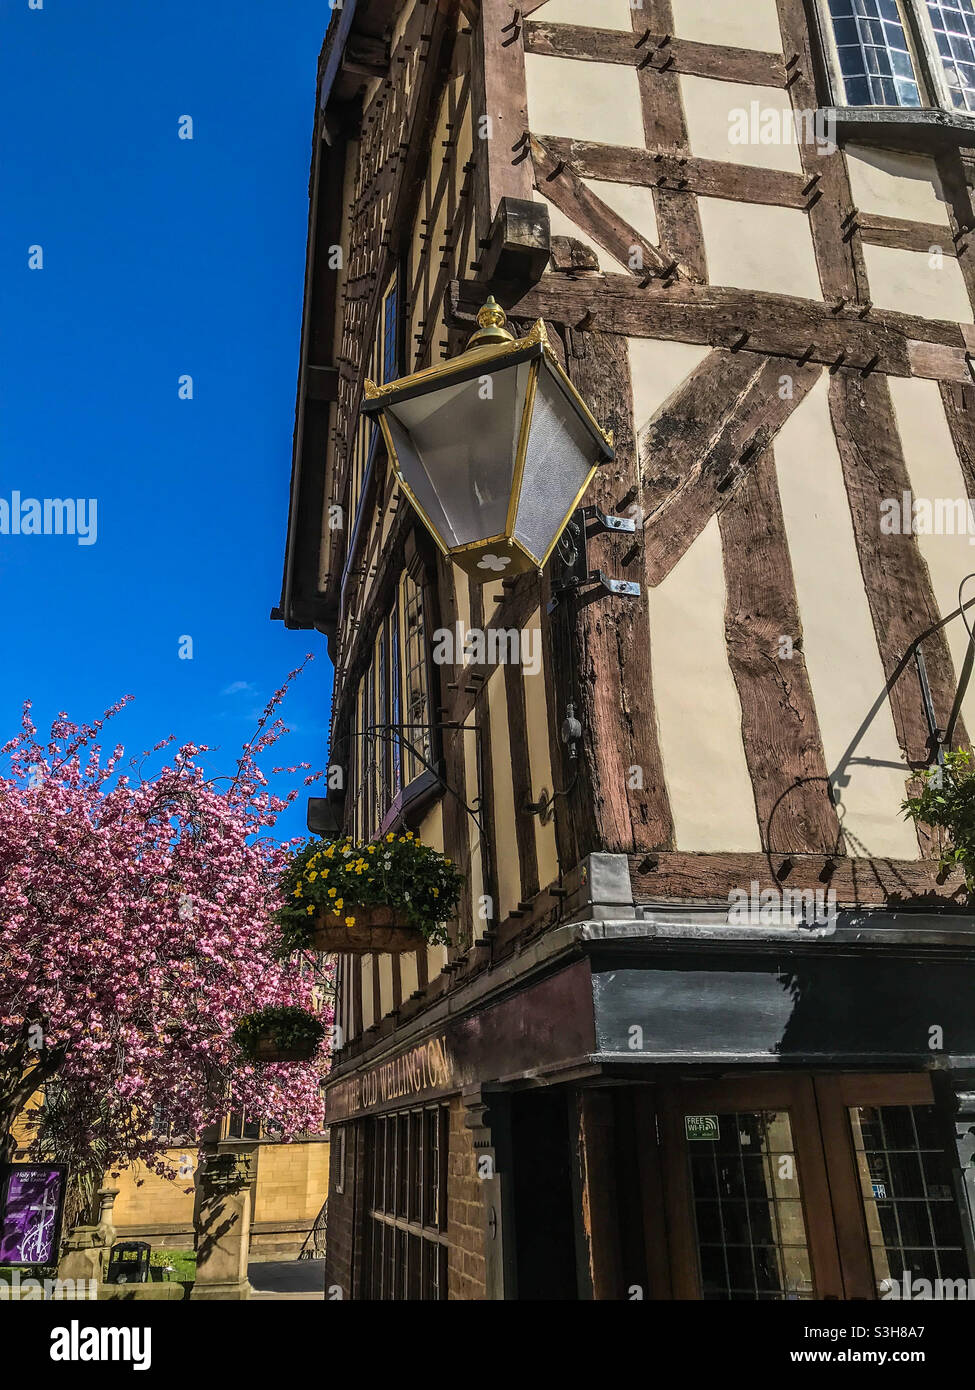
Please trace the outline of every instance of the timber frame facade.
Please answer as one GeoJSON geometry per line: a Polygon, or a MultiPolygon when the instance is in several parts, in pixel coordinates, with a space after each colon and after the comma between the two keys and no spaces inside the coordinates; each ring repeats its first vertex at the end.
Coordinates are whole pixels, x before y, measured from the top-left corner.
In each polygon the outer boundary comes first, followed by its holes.
{"type": "MultiPolygon", "coordinates": [[[[975,119],[925,98],[920,109],[844,106],[829,5],[780,0],[347,0],[334,12],[319,62],[304,314],[282,620],[324,633],[336,672],[329,766],[342,772],[328,799],[342,829],[365,839],[409,826],[464,870],[465,888],[450,948],[340,959],[337,1020],[342,1034],[327,1092],[332,1153],[326,1282],[340,1298],[878,1298],[884,1279],[975,1277],[975,921],[961,879],[938,874],[938,843],[902,817],[901,802],[933,759],[931,723],[947,724],[969,641],[958,588],[973,567],[969,531],[917,527],[914,505],[975,497],[975,119]],[[397,488],[379,432],[359,414],[364,377],[385,383],[461,351],[489,292],[521,333],[542,317],[565,370],[616,446],[544,572],[477,586],[444,560],[397,488]],[[538,662],[465,659],[463,634],[514,630],[538,662]],[[561,733],[571,704],[583,731],[571,757],[561,733]],[[636,598],[608,592],[599,574],[639,585],[636,598]],[[599,513],[635,522],[625,536],[599,526],[599,513]]],[[[964,698],[954,746],[967,747],[975,691],[964,698]]]]}

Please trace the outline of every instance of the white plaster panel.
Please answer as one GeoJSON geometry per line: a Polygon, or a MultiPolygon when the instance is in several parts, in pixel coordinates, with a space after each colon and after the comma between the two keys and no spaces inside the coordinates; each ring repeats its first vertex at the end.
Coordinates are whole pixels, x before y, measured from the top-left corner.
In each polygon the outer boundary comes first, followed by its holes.
{"type": "Polygon", "coordinates": [[[633,391],[635,428],[638,437],[663,404],[694,370],[713,351],[709,346],[642,338],[628,338],[628,345],[633,391]]]}
{"type": "Polygon", "coordinates": [[[676,847],[682,851],[756,851],[762,849],[754,801],[742,740],[740,702],[728,661],[725,633],[726,596],[720,530],[715,516],[662,582],[648,594],[654,678],[654,697],[663,767],[674,822],[676,847]]]}
{"type": "Polygon", "coordinates": [[[789,95],[784,89],[729,82],[689,75],[680,75],[679,81],[687,123],[690,150],[693,155],[736,164],[801,173],[802,167],[789,95]]]}
{"type": "MultiPolygon", "coordinates": [[[[657,241],[657,224],[651,191],[646,188],[606,180],[584,179],[583,183],[653,246],[657,241]]],[[[630,273],[629,267],[615,257],[585,232],[553,203],[536,190],[533,195],[535,200],[545,202],[549,209],[551,234],[572,237],[582,242],[596,253],[601,271],[630,273]]]]}
{"type": "MultiPolygon", "coordinates": [[[[914,499],[968,500],[967,488],[948,425],[937,381],[915,378],[887,378],[914,499]]],[[[957,609],[960,582],[975,569],[975,547],[969,521],[969,534],[917,534],[917,543],[926,562],[940,616],[957,609]]],[[[949,622],[945,634],[956,672],[961,670],[969,638],[961,618],[949,622]]],[[[971,686],[962,703],[962,712],[968,731],[975,730],[975,690],[971,686]]],[[[962,601],[975,597],[975,587],[966,585],[962,601]]],[[[947,711],[938,711],[940,718],[947,720],[947,711]]]]}
{"type": "Polygon", "coordinates": [[[531,18],[548,23],[568,24],[631,32],[632,28],[630,0],[546,0],[545,4],[532,14],[531,18]]]}
{"type": "Polygon", "coordinates": [[[675,36],[697,42],[752,49],[767,52],[781,52],[782,42],[775,0],[672,0],[675,36]]]}
{"type": "Polygon", "coordinates": [[[552,135],[644,149],[645,142],[639,84],[635,67],[526,53],[525,62],[530,130],[540,135],[552,135]]]}
{"type": "MultiPolygon", "coordinates": [[[[871,300],[878,307],[932,319],[969,323],[973,323],[973,312],[961,270],[956,259],[948,256],[935,257],[929,253],[865,244],[863,249],[871,300]]],[[[951,244],[947,234],[944,243],[951,244]]]]}
{"type": "Polygon", "coordinates": [[[710,282],[714,285],[769,292],[820,300],[822,293],[808,218],[801,210],[701,197],[698,203],[708,263],[710,282]]]}
{"type": "Polygon", "coordinates": [[[799,605],[806,665],[820,726],[829,776],[834,784],[849,854],[858,857],[920,858],[914,827],[903,820],[899,806],[905,795],[908,772],[899,748],[889,701],[884,701],[864,729],[860,730],[886,681],[861,572],[845,485],[828,405],[828,373],[819,381],[778,434],[774,447],[784,519],[799,605]]]}
{"type": "Polygon", "coordinates": [[[935,161],[922,155],[846,145],[845,150],[854,204],[866,213],[949,226],[949,215],[935,161]]]}

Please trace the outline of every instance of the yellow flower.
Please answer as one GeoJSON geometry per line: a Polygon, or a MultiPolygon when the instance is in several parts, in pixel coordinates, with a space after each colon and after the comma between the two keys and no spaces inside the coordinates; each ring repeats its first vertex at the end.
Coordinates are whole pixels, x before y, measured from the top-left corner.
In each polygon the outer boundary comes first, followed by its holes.
{"type": "Polygon", "coordinates": [[[307,879],[309,883],[314,882],[318,875],[316,871],[312,870],[307,874],[307,879]]]}
{"type": "Polygon", "coordinates": [[[298,897],[302,896],[302,889],[301,884],[298,884],[295,889],[293,893],[293,897],[298,897]]]}
{"type": "Polygon", "coordinates": [[[323,879],[327,879],[329,872],[328,868],[321,871],[321,876],[323,879]]]}
{"type": "Polygon", "coordinates": [[[393,832],[389,832],[385,838],[387,843],[392,842],[395,837],[393,832]]]}
{"type": "Polygon", "coordinates": [[[414,837],[413,832],[409,831],[406,834],[406,839],[411,841],[414,837]]]}
{"type": "Polygon", "coordinates": [[[433,894],[435,897],[439,897],[439,891],[435,888],[432,889],[433,894]]]}
{"type": "Polygon", "coordinates": [[[309,915],[313,913],[314,912],[314,908],[312,905],[308,905],[307,909],[306,910],[309,915]]]}
{"type": "Polygon", "coordinates": [[[370,844],[367,848],[367,852],[372,855],[375,851],[376,847],[374,844],[370,844]]]}
{"type": "Polygon", "coordinates": [[[445,857],[444,861],[448,866],[452,862],[450,858],[445,857]]]}
{"type": "Polygon", "coordinates": [[[345,919],[345,926],[352,928],[355,924],[355,918],[352,916],[347,916],[345,919]]]}
{"type": "Polygon", "coordinates": [[[336,896],[337,892],[336,888],[333,887],[328,890],[328,896],[333,898],[336,896]]]}
{"type": "Polygon", "coordinates": [[[335,908],[337,912],[342,912],[344,905],[343,899],[339,898],[335,904],[335,908]]]}

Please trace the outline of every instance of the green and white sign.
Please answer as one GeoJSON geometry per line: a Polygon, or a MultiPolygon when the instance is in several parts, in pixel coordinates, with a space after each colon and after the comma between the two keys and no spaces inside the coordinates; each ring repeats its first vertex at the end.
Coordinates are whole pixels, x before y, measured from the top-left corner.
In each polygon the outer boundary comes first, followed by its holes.
{"type": "Polygon", "coordinates": [[[685,1136],[688,1141],[716,1141],[719,1137],[719,1120],[717,1115],[685,1115],[685,1136]]]}

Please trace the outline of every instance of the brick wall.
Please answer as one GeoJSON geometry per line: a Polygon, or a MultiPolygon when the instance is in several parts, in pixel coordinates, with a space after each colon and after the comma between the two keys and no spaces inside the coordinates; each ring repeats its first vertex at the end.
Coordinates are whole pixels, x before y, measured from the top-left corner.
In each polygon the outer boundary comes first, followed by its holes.
{"type": "Polygon", "coordinates": [[[476,1172],[476,1163],[472,1132],[465,1127],[465,1110],[460,1096],[451,1099],[449,1110],[449,1135],[447,1169],[448,1299],[453,1300],[481,1300],[485,1298],[484,1220],[483,1185],[476,1172]]]}
{"type": "Polygon", "coordinates": [[[355,1216],[355,1194],[357,1181],[364,1181],[365,1165],[364,1141],[365,1123],[359,1122],[345,1125],[346,1143],[344,1193],[335,1189],[342,1180],[339,1161],[338,1129],[334,1127],[331,1132],[332,1150],[336,1160],[331,1163],[328,1200],[325,1275],[326,1290],[336,1286],[341,1290],[343,1299],[353,1298],[360,1292],[355,1283],[356,1274],[361,1271],[361,1230],[357,1228],[355,1216]]]}

